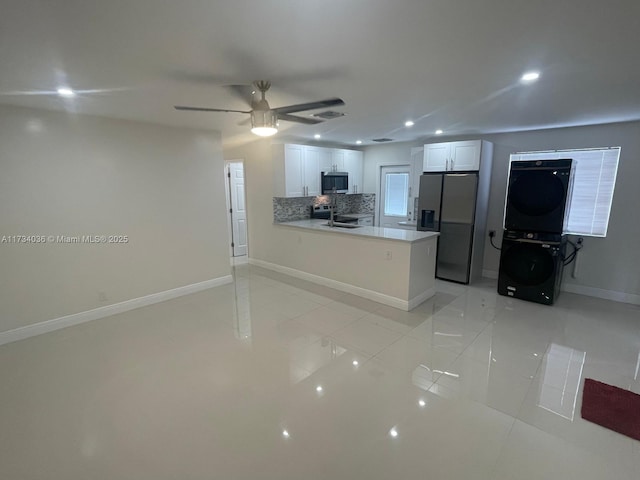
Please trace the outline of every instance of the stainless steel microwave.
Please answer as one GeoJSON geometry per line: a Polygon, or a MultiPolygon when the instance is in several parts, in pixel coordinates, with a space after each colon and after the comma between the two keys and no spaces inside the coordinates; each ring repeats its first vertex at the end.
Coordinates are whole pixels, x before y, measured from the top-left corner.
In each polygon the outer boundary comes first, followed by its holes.
{"type": "Polygon", "coordinates": [[[348,183],[348,172],[322,172],[321,176],[322,194],[339,193],[347,193],[349,188],[348,183]]]}

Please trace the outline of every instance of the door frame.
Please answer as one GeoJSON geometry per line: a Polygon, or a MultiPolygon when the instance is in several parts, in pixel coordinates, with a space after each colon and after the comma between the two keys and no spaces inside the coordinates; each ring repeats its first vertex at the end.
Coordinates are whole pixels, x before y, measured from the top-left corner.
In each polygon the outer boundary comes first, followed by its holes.
{"type": "MultiPolygon", "coordinates": [[[[225,200],[226,210],[227,226],[228,246],[229,256],[231,259],[235,258],[232,245],[233,241],[233,230],[231,208],[230,172],[229,168],[229,164],[234,163],[241,163],[242,167],[245,172],[245,206],[246,204],[246,175],[244,159],[232,159],[228,160],[225,160],[223,170],[225,190],[225,200]]],[[[248,232],[248,218],[247,221],[247,258],[249,257],[248,232]]]]}

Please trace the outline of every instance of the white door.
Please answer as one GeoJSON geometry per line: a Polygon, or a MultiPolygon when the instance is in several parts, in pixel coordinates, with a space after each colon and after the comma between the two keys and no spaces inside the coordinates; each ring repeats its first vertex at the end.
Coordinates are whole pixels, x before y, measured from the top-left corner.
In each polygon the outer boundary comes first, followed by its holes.
{"type": "Polygon", "coordinates": [[[232,254],[234,257],[247,255],[247,230],[246,215],[245,194],[244,171],[242,162],[230,162],[228,165],[228,174],[230,202],[231,229],[232,239],[232,254]]]}
{"type": "Polygon", "coordinates": [[[379,227],[396,228],[402,228],[397,222],[408,221],[410,209],[408,200],[409,196],[410,179],[411,169],[410,165],[400,165],[396,166],[381,166],[380,187],[379,222],[379,227]]]}

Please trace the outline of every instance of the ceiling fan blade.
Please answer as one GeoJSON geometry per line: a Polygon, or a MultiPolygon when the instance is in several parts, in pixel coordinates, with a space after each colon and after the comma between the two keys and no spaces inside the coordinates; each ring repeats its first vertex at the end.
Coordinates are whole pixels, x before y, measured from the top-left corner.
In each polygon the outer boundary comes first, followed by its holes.
{"type": "Polygon", "coordinates": [[[277,119],[304,124],[312,125],[313,124],[323,123],[323,121],[315,118],[305,117],[301,117],[293,115],[278,113],[277,115],[277,119]]]}
{"type": "Polygon", "coordinates": [[[214,112],[226,112],[241,113],[248,114],[252,111],[245,111],[226,109],[222,109],[208,108],[200,107],[180,106],[173,106],[177,110],[193,111],[214,112]]]}
{"type": "Polygon", "coordinates": [[[235,98],[240,99],[248,105],[251,106],[254,99],[253,93],[255,89],[252,85],[240,84],[223,85],[235,98]]]}
{"type": "Polygon", "coordinates": [[[291,113],[308,110],[312,110],[316,109],[329,107],[334,106],[340,106],[345,104],[343,100],[339,98],[333,98],[320,101],[307,103],[303,104],[293,105],[275,108],[273,109],[278,115],[283,114],[291,113]]]}

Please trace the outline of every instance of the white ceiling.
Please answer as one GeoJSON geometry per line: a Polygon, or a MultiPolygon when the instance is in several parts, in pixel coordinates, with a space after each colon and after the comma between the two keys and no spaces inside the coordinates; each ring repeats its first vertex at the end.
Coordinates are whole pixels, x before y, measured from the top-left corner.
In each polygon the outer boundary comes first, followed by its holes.
{"type": "Polygon", "coordinates": [[[640,60],[640,2],[633,0],[288,0],[2,0],[0,16],[0,103],[61,110],[221,131],[228,147],[252,139],[247,127],[236,124],[246,116],[233,113],[199,113],[174,111],[173,104],[239,109],[247,107],[222,86],[267,79],[274,83],[267,97],[272,107],[336,97],[345,99],[344,116],[313,127],[283,122],[277,136],[285,140],[311,139],[319,132],[326,141],[351,145],[359,138],[367,145],[376,136],[408,141],[431,137],[438,127],[453,135],[591,124],[640,119],[640,60]],[[84,92],[74,99],[62,99],[53,93],[63,83],[84,92]],[[530,87],[518,83],[522,72],[532,69],[541,71],[541,79],[530,87]],[[417,122],[411,129],[402,126],[408,118],[417,122]]]}

